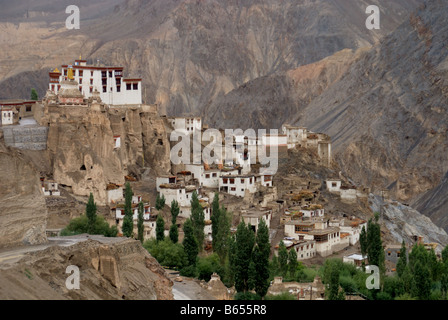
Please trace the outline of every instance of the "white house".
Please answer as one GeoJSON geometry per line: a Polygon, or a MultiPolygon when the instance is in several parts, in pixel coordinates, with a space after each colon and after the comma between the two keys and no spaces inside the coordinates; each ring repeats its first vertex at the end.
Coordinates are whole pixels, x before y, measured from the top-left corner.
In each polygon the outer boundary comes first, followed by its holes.
{"type": "Polygon", "coordinates": [[[340,179],[328,179],[330,180],[326,180],[326,186],[328,191],[332,193],[340,193],[342,183],[340,179]]]}
{"type": "Polygon", "coordinates": [[[115,136],[114,137],[114,149],[117,149],[121,147],[121,136],[117,135],[115,136]]]}
{"type": "Polygon", "coordinates": [[[348,218],[340,219],[333,219],[329,221],[329,226],[339,227],[341,234],[347,234],[348,238],[349,245],[354,245],[359,242],[361,232],[363,227],[367,228],[367,221],[357,218],[353,217],[349,219],[348,218]]]}
{"type": "Polygon", "coordinates": [[[123,194],[123,187],[118,185],[112,184],[108,184],[107,189],[106,187],[107,198],[107,202],[108,204],[115,203],[122,201],[124,199],[123,194]]]}
{"type": "Polygon", "coordinates": [[[1,125],[12,125],[14,122],[14,113],[12,109],[8,108],[2,108],[1,111],[1,125]]]}
{"type": "Polygon", "coordinates": [[[325,257],[343,249],[348,246],[348,242],[344,241],[341,241],[341,235],[338,227],[331,227],[328,225],[328,221],[320,219],[310,219],[308,220],[298,219],[285,222],[285,236],[301,241],[304,240],[315,240],[316,252],[318,253],[323,257],[325,257]]]}
{"type": "Polygon", "coordinates": [[[358,267],[358,268],[362,267],[362,265],[363,261],[366,266],[367,264],[367,256],[363,256],[360,254],[351,254],[353,255],[345,256],[343,258],[343,262],[346,263],[352,264],[358,267]]]}
{"type": "Polygon", "coordinates": [[[192,186],[184,186],[177,184],[169,184],[165,185],[160,185],[160,194],[165,196],[165,204],[170,207],[173,200],[177,201],[179,206],[180,210],[179,216],[189,218],[191,214],[191,201],[194,191],[198,192],[197,191],[196,187],[192,186]]]}
{"type": "Polygon", "coordinates": [[[290,125],[284,124],[282,127],[282,133],[287,136],[287,141],[288,149],[294,148],[297,145],[301,145],[302,147],[306,147],[307,135],[307,129],[303,127],[292,126],[290,125]]]}
{"type": "Polygon", "coordinates": [[[69,69],[73,69],[73,74],[74,80],[78,83],[80,92],[87,98],[91,97],[95,90],[99,92],[101,101],[109,105],[142,105],[142,78],[125,78],[123,73],[124,67],[108,66],[88,65],[86,60],[79,59],[72,65],[62,65],[61,72],[57,68],[49,73],[50,77],[49,90],[57,95],[61,87],[61,82],[67,79],[69,69]]]}
{"type": "Polygon", "coordinates": [[[177,117],[173,118],[170,118],[169,120],[174,130],[182,131],[186,134],[193,134],[197,131],[201,132],[202,128],[202,119],[199,117],[177,117]]]}
{"type": "Polygon", "coordinates": [[[160,188],[161,185],[173,184],[177,184],[177,177],[173,175],[164,175],[156,177],[156,188],[157,192],[160,192],[161,189],[160,188]]]}
{"type": "Polygon", "coordinates": [[[255,175],[231,175],[227,176],[221,176],[219,180],[219,190],[239,197],[244,197],[246,190],[250,193],[254,193],[257,191],[255,179],[255,175]]]}
{"type": "Polygon", "coordinates": [[[269,230],[272,217],[272,210],[267,208],[263,208],[261,209],[251,209],[243,213],[242,214],[241,216],[244,221],[246,225],[250,224],[255,232],[259,231],[258,230],[259,223],[261,222],[261,219],[263,219],[269,230]]]}
{"type": "Polygon", "coordinates": [[[316,249],[316,242],[312,240],[307,240],[309,241],[300,241],[294,244],[290,250],[296,250],[297,256],[297,260],[299,261],[309,259],[315,257],[317,252],[316,249]]]}
{"type": "Polygon", "coordinates": [[[49,181],[44,181],[42,184],[42,189],[44,193],[45,196],[59,196],[61,195],[59,190],[58,187],[58,183],[55,182],[51,180],[47,180],[49,181]]]}

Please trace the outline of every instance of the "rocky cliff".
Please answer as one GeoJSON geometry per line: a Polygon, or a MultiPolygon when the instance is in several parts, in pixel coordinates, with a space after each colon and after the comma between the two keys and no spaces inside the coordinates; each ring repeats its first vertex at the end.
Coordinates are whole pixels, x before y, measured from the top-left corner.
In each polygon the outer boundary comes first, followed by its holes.
{"type": "Polygon", "coordinates": [[[47,115],[41,121],[49,124],[48,142],[47,142],[54,179],[60,184],[70,188],[74,194],[87,196],[92,192],[98,204],[104,205],[107,199],[106,188],[108,183],[124,184],[126,176],[130,174],[138,176],[142,167],[151,168],[154,174],[166,173],[170,170],[169,145],[162,118],[157,115],[156,109],[146,105],[141,108],[107,108],[102,111],[98,111],[88,107],[61,107],[49,105],[47,115]],[[120,136],[121,144],[120,148],[115,148],[114,136],[120,136]]]}
{"type": "Polygon", "coordinates": [[[88,240],[68,247],[58,246],[53,246],[41,251],[30,253],[19,261],[7,266],[3,266],[0,275],[0,299],[62,300],[116,300],[173,300],[171,289],[173,282],[169,280],[165,271],[151,255],[142,247],[139,241],[118,239],[110,240],[88,240]],[[80,290],[68,290],[66,286],[66,280],[71,275],[66,273],[66,268],[71,265],[78,266],[80,273],[80,290]]]}
{"type": "Polygon", "coordinates": [[[41,189],[39,173],[30,161],[23,156],[20,151],[8,148],[4,145],[2,132],[0,129],[0,169],[2,180],[0,187],[0,247],[15,246],[26,244],[39,244],[47,241],[46,234],[46,226],[47,210],[43,193],[41,189]]]}

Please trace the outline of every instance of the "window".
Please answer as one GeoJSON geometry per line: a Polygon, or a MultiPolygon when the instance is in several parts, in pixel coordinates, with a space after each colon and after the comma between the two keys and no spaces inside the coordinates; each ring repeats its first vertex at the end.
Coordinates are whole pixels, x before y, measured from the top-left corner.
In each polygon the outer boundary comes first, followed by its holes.
{"type": "Polygon", "coordinates": [[[93,77],[94,73],[95,72],[91,71],[91,77],[93,77]]]}
{"type": "Polygon", "coordinates": [[[79,83],[82,84],[83,80],[82,78],[79,78],[79,83]]]}
{"type": "Polygon", "coordinates": [[[241,181],[242,185],[244,183],[244,179],[242,177],[241,181]]]}
{"type": "Polygon", "coordinates": [[[207,180],[208,179],[210,178],[210,174],[206,174],[205,176],[207,180]]]}
{"type": "Polygon", "coordinates": [[[121,86],[117,86],[117,92],[121,92],[121,86]]]}
{"type": "Polygon", "coordinates": [[[64,69],[64,76],[67,76],[67,69],[64,69]]]}
{"type": "Polygon", "coordinates": [[[236,189],[237,188],[233,187],[232,186],[231,191],[236,191],[236,189]]]}
{"type": "Polygon", "coordinates": [[[109,71],[109,76],[111,79],[112,75],[112,71],[109,71]]]}
{"type": "Polygon", "coordinates": [[[94,92],[93,91],[93,88],[91,86],[89,89],[90,93],[94,92]]]}
{"type": "Polygon", "coordinates": [[[233,178],[230,179],[230,184],[235,184],[235,179],[233,178]]]}
{"type": "Polygon", "coordinates": [[[105,86],[103,86],[103,93],[106,93],[107,91],[107,87],[105,86]]]}
{"type": "Polygon", "coordinates": [[[134,83],[133,86],[133,90],[138,90],[138,83],[134,83]]]}
{"type": "Polygon", "coordinates": [[[90,79],[90,85],[93,85],[93,79],[90,79]]]}
{"type": "Polygon", "coordinates": [[[83,75],[83,70],[79,70],[79,76],[82,77],[83,75]]]}
{"type": "Polygon", "coordinates": [[[228,179],[226,178],[224,178],[223,181],[224,184],[227,184],[228,183],[228,179]]]}
{"type": "Polygon", "coordinates": [[[332,187],[337,187],[337,183],[333,182],[332,185],[332,187]]]}
{"type": "Polygon", "coordinates": [[[126,90],[128,90],[128,91],[132,89],[132,85],[129,83],[127,83],[126,86],[126,90]]]}
{"type": "Polygon", "coordinates": [[[212,173],[212,177],[217,177],[217,173],[212,173]]]}

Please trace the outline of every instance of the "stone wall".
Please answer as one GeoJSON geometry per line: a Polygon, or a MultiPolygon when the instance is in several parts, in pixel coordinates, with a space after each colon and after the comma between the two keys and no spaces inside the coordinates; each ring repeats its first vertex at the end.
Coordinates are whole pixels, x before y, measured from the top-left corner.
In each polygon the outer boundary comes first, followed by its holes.
{"type": "Polygon", "coordinates": [[[15,126],[13,127],[7,127],[3,128],[3,132],[5,143],[8,146],[20,149],[29,150],[45,150],[47,147],[48,127],[37,127],[39,126],[27,127],[15,126]]]}

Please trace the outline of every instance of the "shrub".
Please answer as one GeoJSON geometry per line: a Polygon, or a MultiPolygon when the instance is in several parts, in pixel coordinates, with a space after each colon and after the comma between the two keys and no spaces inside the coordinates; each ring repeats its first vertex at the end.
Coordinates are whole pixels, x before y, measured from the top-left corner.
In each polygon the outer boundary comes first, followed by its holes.
{"type": "Polygon", "coordinates": [[[89,220],[86,215],[82,215],[82,216],[72,219],[68,225],[61,232],[61,236],[67,236],[80,234],[87,233],[94,235],[103,235],[107,237],[116,237],[118,233],[118,230],[116,226],[110,227],[105,218],[101,216],[97,216],[94,224],[89,231],[89,220]]]}
{"type": "Polygon", "coordinates": [[[294,295],[288,292],[284,292],[278,295],[266,295],[264,299],[267,300],[297,300],[297,297],[294,295]]]}
{"type": "Polygon", "coordinates": [[[152,239],[148,240],[143,243],[143,247],[163,266],[173,269],[179,270],[185,266],[186,262],[186,256],[182,245],[178,243],[174,244],[169,238],[166,238],[162,241],[157,241],[156,239],[152,239]]]}

